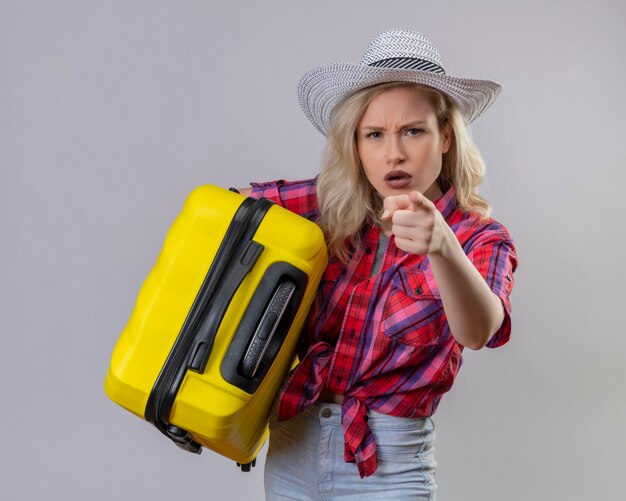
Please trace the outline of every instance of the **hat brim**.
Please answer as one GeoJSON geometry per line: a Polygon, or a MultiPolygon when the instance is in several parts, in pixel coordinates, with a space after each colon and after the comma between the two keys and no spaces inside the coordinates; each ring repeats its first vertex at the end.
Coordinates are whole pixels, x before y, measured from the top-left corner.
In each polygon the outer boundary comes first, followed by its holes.
{"type": "Polygon", "coordinates": [[[466,122],[470,123],[483,113],[496,99],[501,89],[501,85],[491,80],[465,79],[426,71],[378,67],[349,63],[339,63],[316,68],[305,74],[300,81],[298,88],[298,96],[300,104],[306,116],[323,135],[327,135],[331,114],[334,108],[355,92],[368,87],[389,82],[407,82],[426,85],[437,89],[448,95],[457,105],[466,122]]]}

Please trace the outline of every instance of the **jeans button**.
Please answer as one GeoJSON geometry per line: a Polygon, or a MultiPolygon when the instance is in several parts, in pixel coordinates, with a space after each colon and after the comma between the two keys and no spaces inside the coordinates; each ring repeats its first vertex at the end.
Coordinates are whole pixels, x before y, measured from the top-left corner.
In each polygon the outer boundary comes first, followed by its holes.
{"type": "Polygon", "coordinates": [[[332,415],[332,410],[328,408],[323,408],[321,414],[323,418],[330,418],[332,415]]]}

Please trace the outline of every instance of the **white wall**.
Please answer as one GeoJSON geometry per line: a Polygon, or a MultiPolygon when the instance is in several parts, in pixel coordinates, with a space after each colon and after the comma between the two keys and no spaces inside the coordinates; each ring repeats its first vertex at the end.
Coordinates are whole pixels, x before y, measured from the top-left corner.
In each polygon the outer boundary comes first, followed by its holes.
{"type": "Polygon", "coordinates": [[[301,75],[313,66],[340,61],[357,61],[375,33],[393,27],[423,30],[441,51],[448,74],[491,78],[505,85],[497,104],[472,127],[489,167],[483,191],[513,235],[521,258],[513,297],[513,338],[505,348],[468,354],[456,384],[436,414],[439,500],[615,500],[624,498],[623,452],[626,445],[625,336],[622,319],[625,247],[623,188],[626,177],[624,82],[626,78],[625,6],[619,0],[527,2],[457,1],[276,1],[253,2],[165,1],[0,1],[0,305],[1,323],[0,376],[2,387],[0,482],[3,500],[171,500],[193,495],[205,499],[262,500],[262,463],[250,474],[239,473],[233,463],[207,451],[199,457],[180,452],[151,427],[110,402],[101,389],[111,350],[131,311],[137,291],[157,255],[164,235],[190,189],[202,183],[242,186],[248,181],[311,176],[317,171],[323,140],[301,114],[294,91],[301,75]]]}

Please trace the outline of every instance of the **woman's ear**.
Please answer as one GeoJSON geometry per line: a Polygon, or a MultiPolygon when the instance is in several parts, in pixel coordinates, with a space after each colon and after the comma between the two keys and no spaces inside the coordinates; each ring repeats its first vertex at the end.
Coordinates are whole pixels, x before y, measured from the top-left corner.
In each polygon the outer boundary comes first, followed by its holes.
{"type": "Polygon", "coordinates": [[[441,130],[442,142],[442,153],[447,153],[450,147],[452,139],[452,130],[450,122],[448,121],[441,130]]]}

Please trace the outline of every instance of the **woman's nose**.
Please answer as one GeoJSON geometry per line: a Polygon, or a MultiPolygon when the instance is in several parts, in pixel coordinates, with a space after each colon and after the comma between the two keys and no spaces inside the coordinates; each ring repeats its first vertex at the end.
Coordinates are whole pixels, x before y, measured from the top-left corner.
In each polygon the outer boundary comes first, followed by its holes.
{"type": "Polygon", "coordinates": [[[398,164],[406,158],[406,154],[403,146],[401,140],[401,138],[395,135],[391,135],[393,136],[389,136],[388,143],[387,147],[388,147],[387,155],[389,163],[393,165],[398,164]]]}

